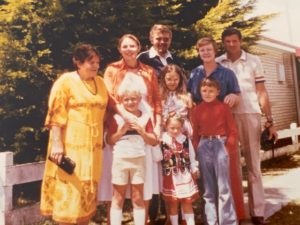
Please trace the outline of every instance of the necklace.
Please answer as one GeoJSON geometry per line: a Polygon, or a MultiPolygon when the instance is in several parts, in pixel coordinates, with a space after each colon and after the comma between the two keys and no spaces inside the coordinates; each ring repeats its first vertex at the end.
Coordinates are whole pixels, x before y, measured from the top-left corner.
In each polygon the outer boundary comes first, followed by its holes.
{"type": "Polygon", "coordinates": [[[92,86],[91,83],[88,83],[83,79],[82,78],[80,75],[79,71],[77,71],[77,74],[79,78],[82,82],[85,87],[92,95],[96,95],[98,91],[97,89],[97,85],[95,80],[94,78],[90,78],[93,80],[93,84],[94,88],[90,86],[92,86]]]}
{"type": "Polygon", "coordinates": [[[93,84],[94,88],[90,87],[92,86],[90,85],[85,81],[81,79],[82,82],[86,88],[92,95],[96,95],[98,90],[97,89],[97,85],[95,79],[91,79],[93,80],[93,84]]]}

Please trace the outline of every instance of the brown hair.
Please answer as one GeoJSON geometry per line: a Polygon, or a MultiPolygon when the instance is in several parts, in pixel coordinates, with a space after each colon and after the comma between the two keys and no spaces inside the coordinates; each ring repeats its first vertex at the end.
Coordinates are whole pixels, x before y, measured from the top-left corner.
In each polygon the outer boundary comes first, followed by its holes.
{"type": "Polygon", "coordinates": [[[169,73],[174,72],[178,74],[179,78],[179,82],[178,86],[175,91],[177,95],[178,94],[185,94],[186,92],[186,79],[184,71],[177,65],[175,64],[168,64],[161,70],[160,75],[160,80],[159,85],[160,83],[160,91],[161,99],[164,100],[167,98],[167,95],[169,91],[166,85],[165,81],[165,77],[167,73],[169,73]]]}
{"type": "Polygon", "coordinates": [[[218,90],[220,90],[221,89],[220,84],[218,81],[212,78],[205,78],[205,80],[204,78],[200,84],[199,89],[201,89],[201,88],[206,86],[209,87],[214,87],[218,90]]]}
{"type": "Polygon", "coordinates": [[[172,31],[169,26],[162,24],[155,24],[151,27],[150,32],[150,40],[151,38],[155,32],[169,33],[172,38],[172,31]]]}
{"type": "Polygon", "coordinates": [[[204,45],[212,44],[215,52],[216,54],[218,50],[218,47],[216,41],[211,37],[205,37],[198,39],[198,40],[196,44],[197,51],[200,47],[206,46],[204,45]]]}
{"type": "Polygon", "coordinates": [[[76,69],[78,63],[83,63],[87,60],[89,60],[95,56],[98,56],[100,59],[100,54],[97,49],[93,46],[89,44],[81,44],[77,46],[76,46],[74,50],[72,58],[73,64],[75,67],[76,69]]]}
{"type": "Polygon", "coordinates": [[[139,40],[135,35],[131,34],[125,34],[119,39],[118,44],[118,49],[120,49],[122,43],[125,38],[128,38],[134,41],[138,46],[139,50],[141,49],[141,45],[139,40]]]}

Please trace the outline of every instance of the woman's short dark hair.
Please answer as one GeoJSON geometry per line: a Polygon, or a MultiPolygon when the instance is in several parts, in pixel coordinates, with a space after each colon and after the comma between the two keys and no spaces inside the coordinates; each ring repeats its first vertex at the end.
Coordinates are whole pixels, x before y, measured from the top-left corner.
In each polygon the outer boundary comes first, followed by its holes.
{"type": "Polygon", "coordinates": [[[222,33],[222,37],[221,35],[222,41],[224,41],[224,38],[228,36],[235,35],[237,35],[241,41],[242,37],[242,35],[240,31],[241,30],[237,30],[239,29],[232,27],[228,27],[230,28],[226,28],[222,33]]]}
{"type": "Polygon", "coordinates": [[[73,61],[74,66],[77,68],[77,64],[80,63],[84,63],[85,61],[90,59],[94,57],[94,56],[98,56],[100,59],[100,54],[97,49],[93,46],[89,44],[81,44],[77,46],[76,46],[74,50],[72,59],[73,61]]]}

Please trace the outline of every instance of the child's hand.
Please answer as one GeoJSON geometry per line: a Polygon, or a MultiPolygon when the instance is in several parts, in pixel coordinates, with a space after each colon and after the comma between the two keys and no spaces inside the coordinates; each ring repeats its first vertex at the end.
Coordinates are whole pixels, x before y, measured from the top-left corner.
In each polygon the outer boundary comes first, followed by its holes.
{"type": "Polygon", "coordinates": [[[137,123],[138,122],[133,121],[131,122],[130,123],[130,129],[135,130],[141,135],[145,133],[145,132],[144,128],[137,123]]]}
{"type": "Polygon", "coordinates": [[[129,130],[131,129],[131,126],[129,122],[125,122],[123,126],[120,128],[120,132],[123,134],[124,134],[129,130]]]}

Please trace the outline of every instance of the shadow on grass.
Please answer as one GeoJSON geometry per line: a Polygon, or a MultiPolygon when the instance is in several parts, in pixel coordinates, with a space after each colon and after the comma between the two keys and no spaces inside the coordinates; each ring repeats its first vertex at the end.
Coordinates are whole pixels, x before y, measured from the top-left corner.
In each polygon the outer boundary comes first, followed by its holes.
{"type": "Polygon", "coordinates": [[[280,211],[276,213],[267,220],[267,225],[299,225],[300,223],[300,202],[294,202],[290,203],[281,209],[280,211]]]}
{"type": "Polygon", "coordinates": [[[299,151],[292,155],[287,155],[276,158],[270,159],[266,161],[263,161],[261,165],[263,175],[268,175],[268,173],[274,173],[275,176],[277,171],[280,175],[281,174],[290,169],[300,167],[300,151],[299,151]]]}

